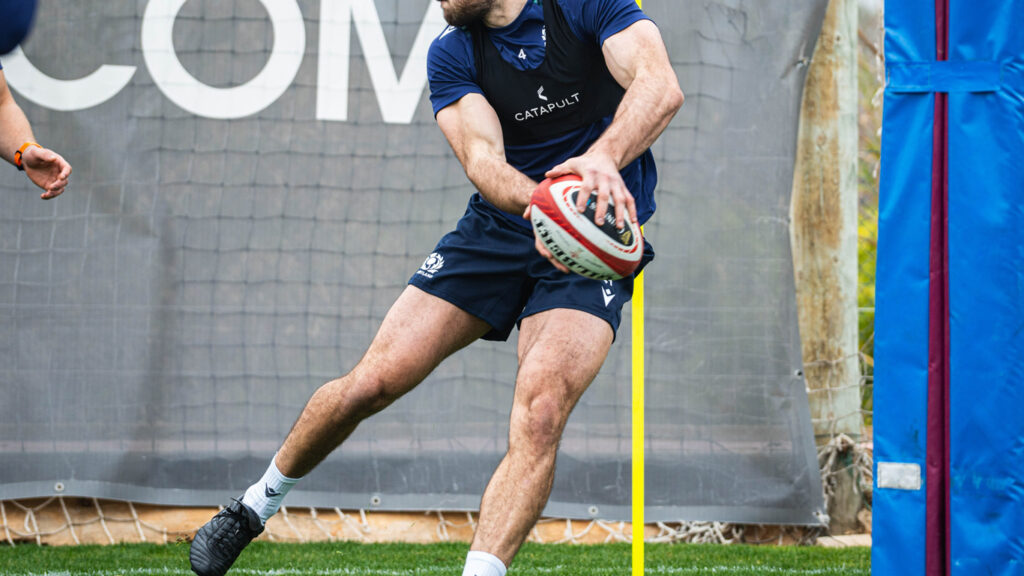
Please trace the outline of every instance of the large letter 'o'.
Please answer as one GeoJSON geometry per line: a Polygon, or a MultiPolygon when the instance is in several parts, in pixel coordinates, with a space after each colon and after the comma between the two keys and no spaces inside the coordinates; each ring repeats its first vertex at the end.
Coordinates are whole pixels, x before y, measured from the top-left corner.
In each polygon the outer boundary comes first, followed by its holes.
{"type": "Polygon", "coordinates": [[[268,62],[257,76],[243,85],[229,88],[215,88],[200,82],[183,67],[175,52],[173,44],[173,28],[176,17],[186,0],[151,0],[144,12],[141,35],[143,55],[154,82],[169,99],[182,108],[199,116],[221,119],[240,118],[258,113],[278,99],[288,88],[299,70],[305,51],[305,29],[302,14],[295,0],[260,0],[268,13],[274,29],[274,45],[268,62]]]}

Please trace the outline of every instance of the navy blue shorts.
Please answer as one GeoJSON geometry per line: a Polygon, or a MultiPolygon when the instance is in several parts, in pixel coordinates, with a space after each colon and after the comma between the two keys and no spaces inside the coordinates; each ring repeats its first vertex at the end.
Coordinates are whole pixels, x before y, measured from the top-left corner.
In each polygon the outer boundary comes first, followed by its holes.
{"type": "MultiPolygon", "coordinates": [[[[623,305],[632,298],[633,276],[614,281],[598,281],[572,273],[562,273],[536,251],[533,231],[514,221],[512,217],[474,194],[455,230],[442,238],[409,283],[485,321],[492,329],[483,339],[505,341],[523,318],[546,310],[563,308],[580,310],[606,320],[617,332],[623,305]]],[[[647,243],[637,273],[654,258],[653,248],[647,243]]]]}

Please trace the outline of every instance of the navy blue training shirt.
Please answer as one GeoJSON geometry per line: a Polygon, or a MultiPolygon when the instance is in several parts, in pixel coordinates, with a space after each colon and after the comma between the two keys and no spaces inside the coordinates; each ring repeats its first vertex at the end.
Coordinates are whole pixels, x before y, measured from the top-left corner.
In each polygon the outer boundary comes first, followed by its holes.
{"type": "MultiPolygon", "coordinates": [[[[448,26],[433,42],[428,53],[427,69],[431,92],[430,97],[435,114],[470,93],[485,95],[479,84],[472,37],[469,29],[448,26]]],[[[544,0],[544,2],[558,2],[571,31],[579,40],[601,46],[606,39],[640,20],[647,19],[634,0],[544,0]]],[[[539,0],[528,0],[518,18],[506,27],[487,29],[488,37],[505,61],[522,70],[536,69],[545,59],[546,32],[544,22],[544,3],[539,0]]],[[[540,182],[548,169],[570,158],[583,154],[600,136],[612,121],[612,115],[600,121],[538,144],[505,147],[507,162],[531,178],[540,182]]],[[[655,207],[653,192],[657,178],[653,157],[648,150],[621,171],[625,184],[636,200],[639,221],[643,223],[653,214],[655,207]]],[[[519,225],[529,227],[529,222],[516,215],[513,219],[519,225]]]]}

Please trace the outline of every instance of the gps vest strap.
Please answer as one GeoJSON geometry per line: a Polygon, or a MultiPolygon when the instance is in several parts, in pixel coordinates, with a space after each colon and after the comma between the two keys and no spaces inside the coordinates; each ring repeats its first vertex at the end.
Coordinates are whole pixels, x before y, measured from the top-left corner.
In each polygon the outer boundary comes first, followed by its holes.
{"type": "Polygon", "coordinates": [[[479,86],[500,120],[506,145],[521,145],[543,142],[594,123],[614,114],[625,92],[608,71],[600,45],[582,41],[573,34],[557,0],[542,0],[546,30],[545,56],[539,67],[529,70],[520,70],[503,59],[481,22],[471,28],[479,86]]]}

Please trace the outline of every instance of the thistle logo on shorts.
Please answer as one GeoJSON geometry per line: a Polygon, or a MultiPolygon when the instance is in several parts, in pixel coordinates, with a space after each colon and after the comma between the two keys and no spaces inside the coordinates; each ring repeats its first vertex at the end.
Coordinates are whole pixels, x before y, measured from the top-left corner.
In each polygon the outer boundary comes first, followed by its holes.
{"type": "Polygon", "coordinates": [[[428,278],[433,278],[435,273],[436,273],[444,266],[444,259],[442,255],[436,252],[429,255],[423,263],[417,273],[428,278]]]}

